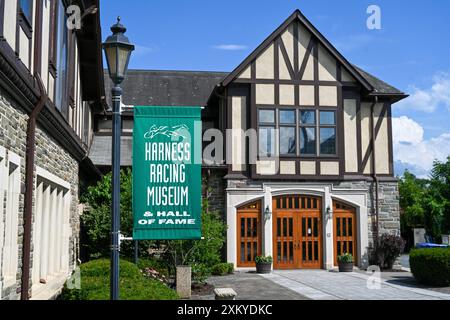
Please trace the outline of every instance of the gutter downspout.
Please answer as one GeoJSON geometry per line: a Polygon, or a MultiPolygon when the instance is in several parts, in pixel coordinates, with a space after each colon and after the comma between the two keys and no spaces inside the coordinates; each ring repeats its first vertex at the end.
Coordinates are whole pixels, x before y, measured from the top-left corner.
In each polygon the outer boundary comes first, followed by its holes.
{"type": "Polygon", "coordinates": [[[30,115],[28,120],[27,129],[26,154],[25,183],[26,190],[24,200],[24,226],[23,243],[22,266],[21,293],[21,300],[29,300],[30,296],[29,294],[30,282],[31,248],[32,226],[33,202],[34,172],[36,141],[36,128],[37,118],[45,106],[48,99],[47,93],[39,73],[35,72],[35,76],[39,88],[40,98],[30,115]]]}
{"type": "Polygon", "coordinates": [[[378,96],[374,96],[374,102],[371,107],[371,133],[372,131],[371,137],[372,159],[372,175],[375,185],[375,238],[374,244],[375,250],[378,246],[379,232],[379,182],[376,171],[376,144],[375,142],[376,136],[374,120],[374,109],[379,100],[378,96]]]}

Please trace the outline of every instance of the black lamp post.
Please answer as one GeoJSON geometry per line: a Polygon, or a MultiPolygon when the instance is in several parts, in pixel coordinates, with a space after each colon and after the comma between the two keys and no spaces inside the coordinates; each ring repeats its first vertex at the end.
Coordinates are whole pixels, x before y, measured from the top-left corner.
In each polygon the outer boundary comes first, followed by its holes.
{"type": "Polygon", "coordinates": [[[112,219],[111,242],[111,255],[110,292],[111,300],[119,300],[119,262],[120,240],[120,154],[121,132],[121,100],[122,90],[120,86],[126,75],[131,54],[134,50],[134,46],[124,34],[127,30],[120,22],[119,16],[116,24],[111,27],[112,35],[108,37],[103,44],[103,48],[105,52],[110,77],[114,84],[112,91],[113,114],[112,139],[112,185],[113,189],[112,200],[112,219]]]}

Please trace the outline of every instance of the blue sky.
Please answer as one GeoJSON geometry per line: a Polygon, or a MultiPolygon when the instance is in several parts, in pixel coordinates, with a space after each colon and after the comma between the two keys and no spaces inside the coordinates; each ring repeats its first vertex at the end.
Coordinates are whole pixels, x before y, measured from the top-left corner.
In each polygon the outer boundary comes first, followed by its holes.
{"type": "Polygon", "coordinates": [[[450,1],[430,0],[377,0],[373,1],[353,0],[338,1],[332,0],[297,1],[285,0],[229,0],[225,1],[203,0],[128,0],[101,0],[103,39],[110,33],[109,28],[119,14],[123,22],[128,28],[127,34],[137,47],[129,67],[137,69],[231,71],[297,8],[327,37],[348,60],[387,82],[408,93],[411,97],[394,107],[395,160],[398,175],[407,167],[419,176],[427,176],[434,159],[444,160],[450,153],[450,1]],[[369,15],[365,12],[370,4],[378,5],[381,9],[382,30],[369,30],[365,24],[369,15]]]}

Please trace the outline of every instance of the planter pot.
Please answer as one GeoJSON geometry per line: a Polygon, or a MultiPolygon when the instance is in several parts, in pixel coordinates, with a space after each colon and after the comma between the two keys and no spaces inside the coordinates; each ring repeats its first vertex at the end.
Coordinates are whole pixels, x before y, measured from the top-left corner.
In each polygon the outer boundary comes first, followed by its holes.
{"type": "Polygon", "coordinates": [[[267,274],[271,273],[272,269],[272,263],[257,263],[256,266],[256,270],[258,274],[267,274]]]}
{"type": "Polygon", "coordinates": [[[349,263],[339,262],[339,272],[353,272],[353,268],[354,266],[353,262],[349,263]]]}

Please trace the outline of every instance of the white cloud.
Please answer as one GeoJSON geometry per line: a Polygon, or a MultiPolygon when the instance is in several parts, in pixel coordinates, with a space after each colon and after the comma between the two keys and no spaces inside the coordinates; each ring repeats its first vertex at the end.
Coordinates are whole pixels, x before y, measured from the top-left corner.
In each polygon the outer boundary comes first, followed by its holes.
{"type": "Polygon", "coordinates": [[[431,87],[426,89],[420,89],[412,85],[408,91],[411,92],[411,96],[395,105],[395,106],[401,109],[408,110],[415,110],[430,113],[436,111],[438,107],[443,106],[450,110],[450,73],[440,72],[433,77],[433,83],[431,87]]]}
{"type": "Polygon", "coordinates": [[[422,142],[424,137],[424,130],[418,123],[411,119],[405,116],[398,118],[393,118],[393,131],[394,143],[398,143],[415,144],[422,142]]]}
{"type": "Polygon", "coordinates": [[[138,45],[135,46],[135,52],[132,54],[137,57],[142,57],[154,52],[156,52],[158,49],[155,47],[150,47],[138,45]]]}
{"type": "Polygon", "coordinates": [[[249,47],[245,45],[231,44],[223,44],[219,45],[213,46],[214,49],[230,51],[246,50],[249,47]]]}
{"type": "Polygon", "coordinates": [[[437,137],[426,140],[424,138],[424,131],[423,127],[413,120],[405,116],[398,118],[393,118],[393,129],[394,151],[395,160],[411,168],[413,172],[421,177],[425,177],[424,172],[429,173],[433,166],[434,160],[445,161],[450,154],[450,132],[441,135],[437,137]]]}

